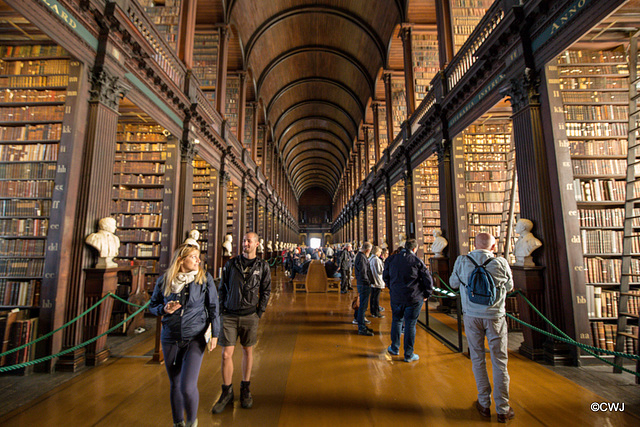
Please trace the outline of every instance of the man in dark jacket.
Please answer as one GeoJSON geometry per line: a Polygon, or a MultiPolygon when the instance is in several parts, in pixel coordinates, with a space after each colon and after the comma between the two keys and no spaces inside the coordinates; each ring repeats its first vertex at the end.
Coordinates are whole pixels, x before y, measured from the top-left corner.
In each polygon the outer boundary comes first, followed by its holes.
{"type": "Polygon", "coordinates": [[[339,260],[339,267],[341,271],[341,293],[347,293],[348,290],[352,289],[351,282],[351,274],[353,259],[353,255],[351,251],[351,244],[347,244],[342,251],[339,260]]]}
{"type": "Polygon", "coordinates": [[[417,244],[416,239],[409,239],[403,248],[386,260],[383,275],[383,279],[390,291],[392,314],[391,343],[387,350],[391,355],[398,355],[402,324],[405,323],[404,342],[404,362],[418,361],[419,356],[413,352],[414,346],[417,320],[423,305],[433,291],[433,284],[431,276],[423,262],[416,256],[417,244]]]}
{"type": "Polygon", "coordinates": [[[358,324],[358,334],[366,336],[374,336],[373,330],[367,327],[365,323],[365,313],[369,303],[369,299],[371,291],[371,283],[373,278],[368,260],[372,247],[371,243],[365,242],[355,257],[354,266],[355,274],[359,296],[359,304],[357,316],[358,324]]]}
{"type": "Polygon", "coordinates": [[[218,292],[222,322],[219,344],[222,348],[222,394],[212,409],[213,414],[222,412],[228,403],[233,401],[232,377],[234,368],[232,358],[237,339],[240,338],[243,352],[241,392],[241,407],[251,409],[253,401],[249,388],[253,357],[253,347],[257,341],[258,321],[266,309],[271,290],[270,268],[266,261],[256,257],[256,251],[258,244],[258,234],[250,232],[243,237],[243,251],[242,255],[230,259],[223,268],[220,288],[218,292]]]}

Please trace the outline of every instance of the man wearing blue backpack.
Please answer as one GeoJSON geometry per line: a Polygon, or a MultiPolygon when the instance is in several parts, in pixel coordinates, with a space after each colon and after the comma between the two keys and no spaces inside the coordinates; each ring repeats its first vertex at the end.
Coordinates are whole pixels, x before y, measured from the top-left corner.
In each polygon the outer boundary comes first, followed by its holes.
{"type": "Polygon", "coordinates": [[[497,246],[495,237],[486,233],[478,233],[475,238],[475,250],[466,255],[462,255],[457,258],[450,280],[451,287],[460,291],[465,330],[474,375],[478,392],[478,399],[474,404],[483,417],[491,417],[490,409],[491,403],[491,385],[487,374],[484,343],[487,336],[493,370],[494,397],[498,421],[503,423],[515,416],[513,409],[509,405],[509,377],[507,369],[508,353],[508,341],[505,304],[505,297],[513,288],[513,280],[511,270],[506,259],[502,257],[495,257],[494,252],[497,246]]]}

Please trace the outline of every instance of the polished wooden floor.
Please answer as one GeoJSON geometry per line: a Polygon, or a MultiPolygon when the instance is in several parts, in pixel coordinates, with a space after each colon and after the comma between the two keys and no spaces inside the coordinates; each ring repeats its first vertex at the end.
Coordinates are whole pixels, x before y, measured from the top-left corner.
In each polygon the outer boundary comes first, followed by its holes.
{"type": "MultiPolygon", "coordinates": [[[[481,418],[473,406],[476,390],[469,359],[452,351],[418,327],[415,350],[421,357],[418,363],[406,364],[398,357],[391,358],[384,352],[389,343],[390,318],[372,320],[375,337],[358,336],[351,322],[350,295],[293,293],[279,278],[274,285],[269,307],[262,320],[252,376],[253,410],[242,410],[237,399],[233,407],[218,415],[208,412],[220,393],[220,348],[205,356],[199,382],[200,396],[199,422],[201,426],[389,426],[454,425],[467,426],[497,424],[496,414],[489,420],[481,418]]],[[[163,366],[146,364],[154,343],[150,337],[134,348],[124,357],[112,358],[104,365],[91,370],[1,418],[1,426],[171,426],[167,376],[163,366]]],[[[591,412],[590,405],[604,399],[540,365],[512,353],[509,363],[511,379],[511,403],[517,417],[508,424],[523,426],[638,426],[640,421],[626,412],[591,412]]],[[[241,350],[235,352],[234,388],[239,396],[241,350]]],[[[388,293],[383,293],[383,305],[388,306],[388,293]]]]}

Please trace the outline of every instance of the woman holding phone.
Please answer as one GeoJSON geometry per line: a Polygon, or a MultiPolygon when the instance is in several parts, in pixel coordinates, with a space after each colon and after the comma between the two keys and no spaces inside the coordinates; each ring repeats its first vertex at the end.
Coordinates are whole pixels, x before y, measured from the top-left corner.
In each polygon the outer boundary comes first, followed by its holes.
{"type": "Polygon", "coordinates": [[[156,316],[162,316],[162,326],[161,341],[166,367],[170,382],[170,399],[174,426],[198,426],[197,415],[199,399],[197,382],[206,346],[210,352],[216,345],[220,329],[219,308],[217,290],[211,275],[201,268],[199,247],[186,243],[178,247],[174,253],[168,269],[157,281],[150,302],[149,311],[156,316]]]}

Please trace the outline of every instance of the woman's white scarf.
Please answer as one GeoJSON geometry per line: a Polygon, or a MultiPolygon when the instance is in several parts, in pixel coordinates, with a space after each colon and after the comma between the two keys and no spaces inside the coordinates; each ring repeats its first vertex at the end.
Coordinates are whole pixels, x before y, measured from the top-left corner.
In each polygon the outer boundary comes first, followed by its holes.
{"type": "Polygon", "coordinates": [[[185,273],[181,272],[177,274],[177,275],[171,284],[171,293],[180,293],[186,284],[193,282],[199,270],[189,272],[185,273]]]}

